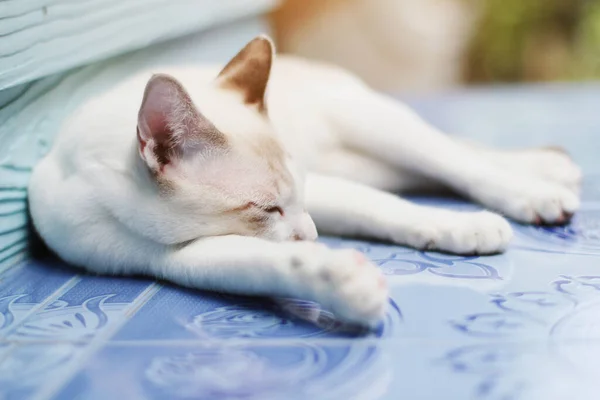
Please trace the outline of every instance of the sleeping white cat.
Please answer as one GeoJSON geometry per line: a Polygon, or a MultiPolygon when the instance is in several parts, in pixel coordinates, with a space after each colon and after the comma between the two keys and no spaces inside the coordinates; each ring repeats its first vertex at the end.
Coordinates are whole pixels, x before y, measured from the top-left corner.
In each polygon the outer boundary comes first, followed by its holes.
{"type": "Polygon", "coordinates": [[[511,227],[504,218],[491,212],[456,212],[415,205],[387,192],[445,186],[511,218],[526,223],[564,223],[579,206],[578,190],[580,171],[565,154],[551,150],[500,152],[458,142],[429,126],[400,103],[370,90],[361,81],[340,69],[293,58],[275,58],[271,41],[263,36],[252,40],[225,68],[185,68],[140,74],[82,105],[65,123],[49,154],[35,168],[29,187],[30,209],[36,229],[50,248],[66,261],[98,273],[151,275],[191,287],[245,294],[296,297],[317,301],[347,322],[374,325],[383,315],[387,301],[386,283],[379,270],[355,250],[333,250],[315,242],[318,229],[329,234],[366,236],[423,249],[433,249],[462,254],[503,252],[512,237],[511,227]]]}

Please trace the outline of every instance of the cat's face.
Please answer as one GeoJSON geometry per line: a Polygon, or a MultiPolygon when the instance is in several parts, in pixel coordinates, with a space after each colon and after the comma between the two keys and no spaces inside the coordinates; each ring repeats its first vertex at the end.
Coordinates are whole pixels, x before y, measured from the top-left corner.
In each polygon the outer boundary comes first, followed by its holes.
{"type": "Polygon", "coordinates": [[[304,176],[277,138],[269,120],[264,100],[273,54],[272,44],[268,39],[260,37],[249,43],[223,70],[211,86],[205,87],[184,88],[175,78],[167,75],[155,75],[148,81],[138,120],[138,138],[140,154],[153,175],[163,200],[167,202],[169,211],[180,222],[171,234],[181,241],[189,240],[197,237],[233,234],[262,237],[271,240],[315,240],[317,235],[314,224],[304,208],[304,176]]]}

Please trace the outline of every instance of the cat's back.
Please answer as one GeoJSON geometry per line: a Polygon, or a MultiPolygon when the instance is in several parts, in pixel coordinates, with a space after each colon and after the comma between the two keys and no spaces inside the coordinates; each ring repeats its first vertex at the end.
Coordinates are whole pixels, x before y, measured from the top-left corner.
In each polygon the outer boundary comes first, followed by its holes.
{"type": "Polygon", "coordinates": [[[286,146],[305,166],[312,168],[319,162],[327,149],[337,148],[339,140],[335,129],[328,121],[328,112],[335,104],[340,96],[345,97],[354,96],[364,90],[365,86],[360,79],[343,69],[329,64],[291,56],[279,56],[274,62],[269,83],[267,98],[267,105],[269,116],[278,134],[286,146]]]}

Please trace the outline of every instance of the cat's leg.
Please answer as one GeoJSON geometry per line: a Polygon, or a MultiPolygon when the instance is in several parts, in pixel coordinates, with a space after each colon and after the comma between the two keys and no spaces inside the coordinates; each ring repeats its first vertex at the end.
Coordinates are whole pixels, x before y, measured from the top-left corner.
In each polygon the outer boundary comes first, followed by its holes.
{"type": "Polygon", "coordinates": [[[362,154],[356,151],[343,148],[331,149],[313,165],[313,170],[323,174],[336,176],[361,183],[381,190],[406,193],[415,192],[420,194],[444,192],[444,187],[437,181],[430,179],[406,169],[383,162],[367,154],[362,154]]]}
{"type": "Polygon", "coordinates": [[[557,147],[546,147],[522,149],[516,149],[504,150],[492,148],[460,138],[453,137],[457,140],[473,149],[500,167],[519,173],[523,173],[527,174],[560,184],[576,192],[580,190],[582,175],[580,168],[576,165],[566,151],[557,147]]]}
{"type": "Polygon", "coordinates": [[[181,246],[163,246],[144,239],[134,237],[113,226],[103,230],[102,241],[90,236],[89,243],[80,242],[77,248],[94,247],[82,252],[82,259],[72,261],[100,273],[129,274],[133,273],[148,275],[189,287],[236,294],[290,297],[315,301],[333,312],[340,320],[365,325],[374,325],[383,317],[388,300],[388,291],[381,271],[356,250],[333,250],[320,243],[304,241],[276,243],[252,237],[236,236],[222,236],[199,239],[181,246]]]}
{"type": "Polygon", "coordinates": [[[408,202],[392,194],[355,182],[341,178],[314,174],[309,174],[307,181],[306,194],[307,207],[320,233],[351,236],[366,236],[422,249],[432,249],[461,254],[487,254],[503,251],[512,237],[511,227],[505,219],[498,215],[486,211],[480,212],[460,212],[422,206],[408,202]]]}
{"type": "Polygon", "coordinates": [[[330,122],[346,146],[357,149],[382,161],[438,181],[456,191],[490,208],[498,211],[516,220],[527,223],[564,223],[579,206],[578,194],[568,187],[530,174],[516,172],[492,162],[485,154],[462,144],[427,124],[407,107],[392,99],[366,89],[358,90],[332,98],[326,108],[330,122]]]}

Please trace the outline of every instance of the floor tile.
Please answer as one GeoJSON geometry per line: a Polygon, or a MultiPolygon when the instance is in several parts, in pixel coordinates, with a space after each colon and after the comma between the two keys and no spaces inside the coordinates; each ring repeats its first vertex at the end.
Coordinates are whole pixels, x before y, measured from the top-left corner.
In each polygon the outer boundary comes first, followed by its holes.
{"type": "Polygon", "coordinates": [[[600,347],[598,343],[586,344],[557,342],[550,346],[533,343],[485,343],[477,345],[458,342],[378,341],[372,343],[341,340],[336,343],[308,341],[278,345],[264,343],[253,345],[230,343],[212,343],[156,345],[108,345],[89,359],[81,371],[56,394],[56,398],[105,399],[110,398],[145,399],[212,399],[217,398],[242,399],[390,399],[563,399],[568,395],[578,399],[592,399],[595,393],[590,391],[600,370],[600,347]]]}
{"type": "Polygon", "coordinates": [[[70,376],[69,371],[75,367],[76,371],[80,363],[79,357],[82,353],[82,346],[70,343],[55,343],[46,345],[34,344],[11,344],[6,350],[4,356],[0,353],[0,399],[29,399],[38,396],[54,386],[61,383],[63,379],[70,376]]]}
{"type": "Polygon", "coordinates": [[[397,304],[391,298],[387,317],[378,329],[371,331],[343,325],[329,312],[322,309],[317,303],[295,299],[274,299],[256,298],[218,294],[180,288],[166,285],[141,308],[113,338],[117,341],[126,340],[143,341],[166,340],[228,340],[232,339],[263,340],[310,338],[326,339],[356,337],[391,337],[401,324],[402,316],[397,304]]]}
{"type": "Polygon", "coordinates": [[[391,354],[382,347],[375,344],[356,344],[352,342],[335,345],[324,345],[320,342],[305,341],[300,343],[281,345],[212,344],[159,346],[108,346],[94,356],[76,378],[60,393],[59,398],[73,398],[100,399],[115,396],[131,399],[171,399],[188,398],[203,399],[226,398],[261,399],[310,399],[374,398],[374,394],[381,394],[386,392],[393,377],[391,354]],[[106,386],[106,379],[114,383],[106,386]]]}
{"type": "Polygon", "coordinates": [[[516,239],[513,245],[518,248],[547,253],[562,253],[596,255],[600,255],[600,202],[585,202],[579,212],[574,216],[573,220],[569,225],[556,227],[543,227],[521,226],[516,230],[516,239]]]}
{"type": "Polygon", "coordinates": [[[152,296],[157,289],[157,284],[150,280],[129,278],[83,275],[75,284],[63,293],[53,302],[44,306],[29,316],[7,336],[7,340],[18,341],[88,341],[105,332],[120,326],[127,320],[133,312],[152,296]]]}
{"type": "Polygon", "coordinates": [[[73,269],[66,269],[63,262],[49,260],[45,263],[39,262],[29,262],[0,274],[0,339],[4,337],[12,330],[25,318],[47,303],[53,303],[61,292],[77,281],[73,269]]]}

